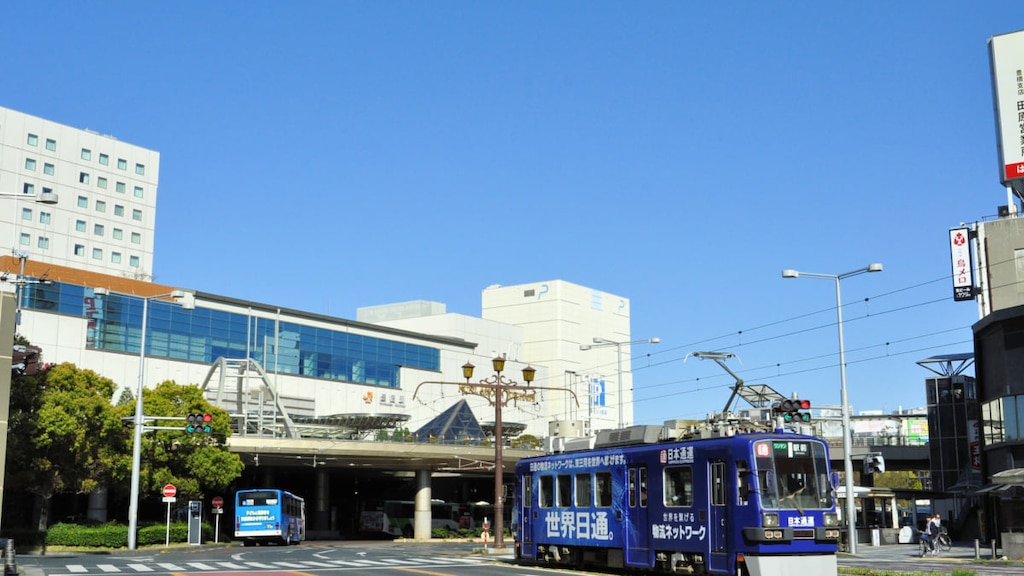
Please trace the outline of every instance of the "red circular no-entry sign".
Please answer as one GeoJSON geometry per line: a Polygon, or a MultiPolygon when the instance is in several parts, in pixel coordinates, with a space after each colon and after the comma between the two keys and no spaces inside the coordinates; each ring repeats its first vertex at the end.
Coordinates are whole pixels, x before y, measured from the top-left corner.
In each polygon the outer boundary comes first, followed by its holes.
{"type": "Polygon", "coordinates": [[[212,498],[212,505],[214,508],[218,508],[218,509],[222,507],[224,502],[222,497],[218,496],[212,498]]]}
{"type": "Polygon", "coordinates": [[[164,486],[162,491],[164,496],[169,498],[176,496],[176,486],[169,484],[164,486]]]}

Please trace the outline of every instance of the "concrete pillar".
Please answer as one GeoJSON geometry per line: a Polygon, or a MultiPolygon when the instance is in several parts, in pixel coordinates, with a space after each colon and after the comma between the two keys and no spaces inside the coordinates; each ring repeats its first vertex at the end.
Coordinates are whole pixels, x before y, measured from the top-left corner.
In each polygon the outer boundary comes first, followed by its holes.
{"type": "Polygon", "coordinates": [[[108,491],[105,487],[99,487],[88,495],[87,519],[99,522],[106,522],[108,518],[107,515],[108,491]]]}
{"type": "Polygon", "coordinates": [[[432,498],[431,485],[431,474],[429,470],[420,470],[416,472],[417,486],[414,509],[414,539],[419,540],[429,540],[431,537],[431,522],[432,518],[431,503],[432,498]]]}
{"type": "Polygon", "coordinates": [[[326,469],[320,468],[316,474],[316,495],[313,503],[314,516],[312,524],[316,531],[323,533],[330,529],[329,505],[330,500],[329,479],[329,475],[326,469]]]}
{"type": "MultiPolygon", "coordinates": [[[[0,295],[0,343],[4,343],[0,347],[0,376],[0,509],[1,511],[4,493],[4,480],[7,446],[7,438],[9,415],[11,372],[10,367],[12,362],[13,350],[12,348],[15,334],[15,320],[16,310],[14,293],[3,291],[0,295]]],[[[44,350],[44,353],[48,352],[52,354],[52,350],[44,350]]]]}

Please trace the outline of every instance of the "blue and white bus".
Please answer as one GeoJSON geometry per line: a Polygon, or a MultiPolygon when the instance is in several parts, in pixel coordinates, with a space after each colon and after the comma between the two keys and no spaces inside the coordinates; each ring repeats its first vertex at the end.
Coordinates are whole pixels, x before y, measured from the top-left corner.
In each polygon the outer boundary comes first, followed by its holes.
{"type": "Polygon", "coordinates": [[[237,491],[235,497],[235,523],[234,538],[242,541],[244,546],[266,544],[297,544],[305,539],[305,504],[302,498],[286,491],[275,489],[252,489],[237,491]]]}

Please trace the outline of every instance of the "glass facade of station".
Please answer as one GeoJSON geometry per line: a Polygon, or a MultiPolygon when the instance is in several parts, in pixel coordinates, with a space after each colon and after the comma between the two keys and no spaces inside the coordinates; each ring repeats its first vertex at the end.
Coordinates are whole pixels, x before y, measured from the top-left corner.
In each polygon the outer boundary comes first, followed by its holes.
{"type": "MultiPolygon", "coordinates": [[[[149,299],[147,312],[146,355],[211,365],[219,358],[239,359],[248,357],[262,364],[266,371],[395,388],[400,387],[400,366],[435,371],[440,369],[440,352],[437,348],[251,315],[203,308],[186,309],[176,303],[161,299],[149,299]]],[[[27,285],[22,297],[22,308],[88,318],[87,348],[139,354],[144,298],[120,294],[96,295],[92,288],[57,282],[27,285]]]]}

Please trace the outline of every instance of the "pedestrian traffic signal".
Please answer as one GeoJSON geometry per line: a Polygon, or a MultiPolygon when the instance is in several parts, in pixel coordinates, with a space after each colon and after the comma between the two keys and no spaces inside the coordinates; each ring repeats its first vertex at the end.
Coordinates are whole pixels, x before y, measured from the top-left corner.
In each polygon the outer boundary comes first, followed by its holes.
{"type": "Polygon", "coordinates": [[[874,452],[874,453],[865,454],[864,469],[865,474],[885,473],[885,463],[884,458],[881,453],[874,452]]]}
{"type": "Polygon", "coordinates": [[[190,434],[208,434],[212,432],[212,416],[208,413],[198,413],[194,414],[189,414],[186,418],[187,424],[184,430],[190,434]]]}
{"type": "Polygon", "coordinates": [[[772,411],[782,417],[783,421],[787,423],[796,422],[802,422],[806,423],[811,421],[811,416],[809,412],[811,405],[810,400],[789,399],[775,402],[772,407],[772,411]]]}

